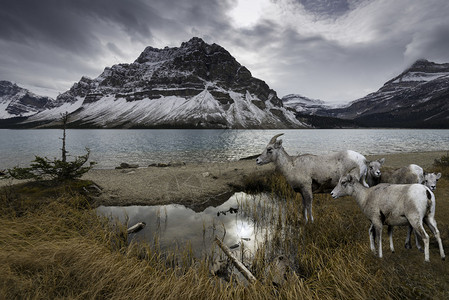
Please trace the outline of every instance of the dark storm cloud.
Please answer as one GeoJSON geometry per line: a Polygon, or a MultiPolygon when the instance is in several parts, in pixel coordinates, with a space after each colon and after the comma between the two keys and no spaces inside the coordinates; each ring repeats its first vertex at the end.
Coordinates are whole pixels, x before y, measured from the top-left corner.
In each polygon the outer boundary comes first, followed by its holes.
{"type": "Polygon", "coordinates": [[[57,0],[0,0],[0,47],[2,54],[0,58],[0,79],[31,85],[45,82],[42,77],[46,77],[49,82],[48,86],[69,89],[68,82],[74,82],[84,75],[95,76],[108,64],[133,61],[147,45],[162,46],[172,43],[177,46],[183,41],[190,39],[195,31],[199,34],[223,30],[227,27],[226,18],[223,14],[228,5],[228,1],[217,1],[199,0],[187,1],[165,0],[154,1],[138,0],[129,1],[115,0],[79,0],[75,1],[57,0]]]}
{"type": "Polygon", "coordinates": [[[305,10],[315,14],[319,16],[340,16],[349,11],[350,6],[347,0],[296,0],[304,6],[305,10]]]}
{"type": "Polygon", "coordinates": [[[224,47],[255,76],[265,81],[282,96],[288,93],[298,93],[311,97],[326,100],[353,100],[381,87],[384,82],[390,79],[419,58],[425,58],[439,62],[449,62],[449,2],[445,0],[399,0],[391,1],[369,0],[262,0],[252,3],[254,11],[244,10],[237,14],[233,11],[242,0],[77,0],[0,0],[0,80],[10,80],[21,84],[51,88],[63,92],[82,76],[97,77],[106,66],[134,61],[147,45],[159,48],[177,46],[195,36],[199,36],[209,43],[216,43],[224,47]],[[256,3],[266,5],[265,9],[258,10],[256,3]]]}

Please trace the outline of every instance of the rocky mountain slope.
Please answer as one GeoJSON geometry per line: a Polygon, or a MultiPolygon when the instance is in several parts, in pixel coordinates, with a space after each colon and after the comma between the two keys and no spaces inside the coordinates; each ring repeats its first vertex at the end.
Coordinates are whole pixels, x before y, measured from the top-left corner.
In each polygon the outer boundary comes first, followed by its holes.
{"type": "Polygon", "coordinates": [[[0,119],[6,119],[30,116],[50,108],[54,107],[53,99],[49,98],[50,97],[39,96],[26,89],[20,87],[15,84],[8,81],[0,81],[0,119]]]}
{"type": "Polygon", "coordinates": [[[377,91],[352,102],[347,106],[335,109],[320,109],[315,112],[316,115],[352,120],[360,126],[369,127],[425,128],[449,128],[449,64],[439,64],[423,60],[419,60],[398,76],[385,83],[384,86],[377,91]]]}
{"type": "Polygon", "coordinates": [[[318,110],[326,109],[330,109],[331,107],[325,104],[325,102],[321,100],[307,98],[307,97],[297,94],[290,94],[282,97],[281,99],[283,103],[284,107],[290,108],[300,113],[305,114],[314,114],[318,110]]]}
{"type": "Polygon", "coordinates": [[[44,111],[29,118],[26,124],[40,124],[52,121],[44,126],[54,126],[62,111],[71,112],[69,126],[76,127],[109,128],[298,128],[310,126],[297,120],[293,112],[285,108],[275,92],[262,80],[252,77],[250,71],[235,60],[228,51],[216,44],[209,45],[199,38],[193,38],[179,47],[159,49],[147,47],[132,64],[120,64],[105,68],[102,74],[94,79],[84,77],[69,90],[56,98],[56,108],[44,111]]]}

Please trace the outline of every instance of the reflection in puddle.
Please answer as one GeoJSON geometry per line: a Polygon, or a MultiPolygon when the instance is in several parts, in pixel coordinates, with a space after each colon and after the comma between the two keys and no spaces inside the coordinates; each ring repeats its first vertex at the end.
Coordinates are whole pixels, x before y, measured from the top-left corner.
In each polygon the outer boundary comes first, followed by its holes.
{"type": "MultiPolygon", "coordinates": [[[[265,194],[253,195],[242,193],[236,193],[229,200],[217,207],[209,207],[198,213],[181,205],[146,206],[110,207],[101,206],[97,209],[98,213],[112,218],[116,218],[123,223],[127,222],[128,227],[140,222],[146,222],[144,230],[129,235],[129,241],[144,241],[153,246],[156,239],[161,250],[181,248],[190,243],[194,253],[197,257],[210,253],[215,235],[232,249],[248,252],[244,255],[253,256],[258,245],[265,240],[269,239],[271,230],[266,222],[257,222],[260,217],[256,212],[258,207],[262,207],[266,211],[277,212],[277,209],[266,209],[274,206],[274,200],[265,194]]],[[[263,216],[264,221],[273,217],[263,216]]]]}

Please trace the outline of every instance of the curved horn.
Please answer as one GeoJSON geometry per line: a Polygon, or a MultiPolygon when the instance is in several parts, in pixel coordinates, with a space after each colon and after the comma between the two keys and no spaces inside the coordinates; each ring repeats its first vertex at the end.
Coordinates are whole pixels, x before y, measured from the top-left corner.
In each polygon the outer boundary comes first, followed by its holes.
{"type": "Polygon", "coordinates": [[[272,138],[269,143],[270,144],[272,144],[276,142],[276,140],[278,137],[283,135],[285,133],[280,133],[282,134],[278,134],[273,137],[272,138]]]}

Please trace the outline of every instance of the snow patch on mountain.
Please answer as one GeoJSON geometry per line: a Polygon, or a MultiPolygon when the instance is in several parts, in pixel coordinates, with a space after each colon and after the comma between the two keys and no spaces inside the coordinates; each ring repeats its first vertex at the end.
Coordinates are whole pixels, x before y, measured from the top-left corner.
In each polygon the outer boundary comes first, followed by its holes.
{"type": "Polygon", "coordinates": [[[393,81],[392,82],[392,83],[411,82],[415,82],[413,81],[420,82],[426,82],[434,80],[443,77],[448,77],[449,79],[449,74],[448,72],[434,73],[414,72],[410,72],[400,77],[393,81]]]}
{"type": "Polygon", "coordinates": [[[26,122],[31,122],[55,119],[60,119],[61,115],[67,112],[68,114],[72,113],[81,107],[84,101],[84,98],[78,97],[77,96],[77,101],[73,102],[66,102],[61,105],[57,107],[42,111],[29,117],[26,122]]]}

